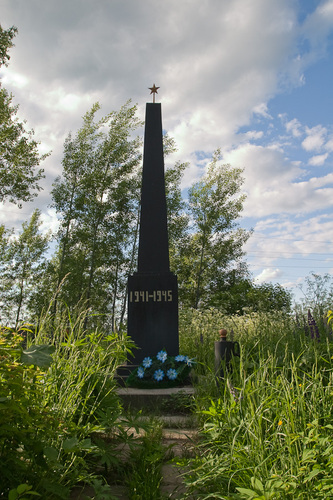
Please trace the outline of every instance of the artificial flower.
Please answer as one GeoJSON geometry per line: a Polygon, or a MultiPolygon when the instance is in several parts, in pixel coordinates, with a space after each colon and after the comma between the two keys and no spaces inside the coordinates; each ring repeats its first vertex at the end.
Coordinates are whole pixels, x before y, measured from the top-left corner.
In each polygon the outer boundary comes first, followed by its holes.
{"type": "Polygon", "coordinates": [[[163,363],[166,361],[167,357],[167,352],[163,350],[159,351],[156,357],[157,357],[157,359],[163,363]]]}
{"type": "Polygon", "coordinates": [[[145,368],[149,368],[152,364],[152,359],[149,357],[145,357],[142,362],[143,367],[145,368]]]}
{"type": "Polygon", "coordinates": [[[178,374],[176,370],[171,368],[167,371],[167,376],[170,380],[174,380],[176,379],[178,374]]]}
{"type": "Polygon", "coordinates": [[[164,376],[164,372],[160,369],[159,369],[157,370],[156,370],[153,376],[156,381],[160,381],[163,380],[164,376]]]}

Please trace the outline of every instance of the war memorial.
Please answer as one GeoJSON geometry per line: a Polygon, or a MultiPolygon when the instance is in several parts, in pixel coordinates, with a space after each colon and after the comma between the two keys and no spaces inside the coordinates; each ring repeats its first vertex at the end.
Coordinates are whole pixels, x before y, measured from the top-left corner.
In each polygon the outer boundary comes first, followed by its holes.
{"type": "Polygon", "coordinates": [[[157,352],[163,349],[171,356],[176,356],[179,351],[178,322],[178,295],[177,276],[170,271],[166,198],[164,170],[163,137],[161,104],[154,102],[158,87],[154,85],[150,90],[153,95],[153,102],[146,105],[141,203],[139,242],[137,272],[128,277],[128,334],[139,348],[135,350],[131,363],[138,365],[146,356],[155,356],[157,352]]]}

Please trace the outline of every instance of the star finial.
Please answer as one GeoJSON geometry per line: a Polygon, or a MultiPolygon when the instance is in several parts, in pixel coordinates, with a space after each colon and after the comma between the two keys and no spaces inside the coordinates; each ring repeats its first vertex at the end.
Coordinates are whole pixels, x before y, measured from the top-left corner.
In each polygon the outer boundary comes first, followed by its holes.
{"type": "Polygon", "coordinates": [[[153,103],[155,103],[155,94],[159,93],[156,91],[161,87],[156,87],[155,83],[154,82],[153,87],[149,88],[151,90],[150,94],[153,94],[153,103]]]}

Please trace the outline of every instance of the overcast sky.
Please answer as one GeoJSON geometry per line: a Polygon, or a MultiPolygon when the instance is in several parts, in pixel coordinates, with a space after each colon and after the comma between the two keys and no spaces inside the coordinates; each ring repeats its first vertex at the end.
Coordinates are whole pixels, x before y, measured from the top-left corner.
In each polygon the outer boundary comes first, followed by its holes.
{"type": "Polygon", "coordinates": [[[138,104],[138,115],[143,120],[145,103],[151,100],[148,88],[155,84],[160,87],[157,99],[162,103],[163,127],[176,141],[178,152],[169,161],[181,160],[191,162],[184,180],[184,188],[201,175],[213,151],[221,147],[224,162],[244,169],[244,190],[248,195],[240,225],[255,231],[246,246],[248,263],[257,283],[267,281],[295,288],[311,271],[321,274],[333,272],[333,204],[333,0],[4,0],[0,0],[0,21],[4,30],[15,24],[18,30],[9,66],[0,70],[2,85],[14,94],[14,103],[20,104],[19,117],[27,119],[27,128],[33,128],[44,152],[52,150],[52,155],[43,163],[47,175],[43,190],[35,204],[25,204],[20,211],[8,203],[0,208],[0,219],[7,227],[16,226],[29,217],[34,206],[42,208],[45,227],[54,227],[55,217],[48,205],[50,185],[61,170],[63,143],[69,131],[75,132],[82,124],[81,116],[98,100],[104,114],[117,109],[129,99],[138,104]]]}

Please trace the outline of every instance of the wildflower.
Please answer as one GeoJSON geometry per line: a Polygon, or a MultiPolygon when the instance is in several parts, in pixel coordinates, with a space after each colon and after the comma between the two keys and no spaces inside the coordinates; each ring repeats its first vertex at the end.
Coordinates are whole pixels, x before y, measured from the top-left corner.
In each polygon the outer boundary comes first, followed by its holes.
{"type": "Polygon", "coordinates": [[[282,426],[283,423],[281,419],[280,421],[279,419],[278,426],[282,426]]]}
{"type": "Polygon", "coordinates": [[[144,367],[145,368],[149,368],[152,364],[152,359],[149,357],[145,357],[142,362],[142,364],[144,367]]]}
{"type": "Polygon", "coordinates": [[[308,310],[308,323],[310,330],[311,336],[313,339],[315,338],[319,341],[320,336],[318,327],[315,320],[311,314],[310,310],[308,310]]]}
{"type": "Polygon", "coordinates": [[[138,378],[142,379],[144,376],[144,368],[140,367],[139,367],[137,371],[137,374],[138,378]]]}
{"type": "Polygon", "coordinates": [[[180,362],[185,361],[185,356],[183,355],[178,355],[175,357],[175,361],[178,362],[180,362]]]}
{"type": "Polygon", "coordinates": [[[161,369],[157,369],[159,370],[156,370],[153,376],[156,381],[161,381],[164,377],[164,373],[161,369]]]}
{"type": "Polygon", "coordinates": [[[234,398],[237,403],[240,399],[243,399],[243,397],[239,391],[228,381],[228,387],[230,391],[230,392],[234,398]]]}
{"type": "Polygon", "coordinates": [[[157,356],[156,356],[158,360],[162,362],[163,364],[166,361],[167,357],[167,352],[163,350],[159,351],[161,352],[158,352],[157,356]]]}
{"type": "Polygon", "coordinates": [[[177,378],[177,374],[178,375],[176,370],[171,368],[167,371],[167,376],[170,380],[174,380],[177,378]]]}
{"type": "Polygon", "coordinates": [[[193,359],[191,359],[187,356],[183,357],[185,358],[184,361],[185,361],[187,365],[191,367],[193,363],[193,359]]]}

